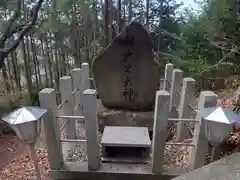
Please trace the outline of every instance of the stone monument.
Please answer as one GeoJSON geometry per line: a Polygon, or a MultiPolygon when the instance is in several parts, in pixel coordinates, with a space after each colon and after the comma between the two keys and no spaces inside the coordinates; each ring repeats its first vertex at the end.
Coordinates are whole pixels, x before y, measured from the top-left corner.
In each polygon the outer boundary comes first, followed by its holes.
{"type": "Polygon", "coordinates": [[[151,38],[149,32],[139,23],[132,21],[123,30],[111,43],[104,51],[97,56],[92,65],[92,70],[96,88],[102,103],[106,108],[123,109],[135,111],[147,111],[152,109],[154,105],[155,95],[156,91],[159,89],[160,77],[160,71],[156,62],[154,62],[153,55],[151,38]]]}

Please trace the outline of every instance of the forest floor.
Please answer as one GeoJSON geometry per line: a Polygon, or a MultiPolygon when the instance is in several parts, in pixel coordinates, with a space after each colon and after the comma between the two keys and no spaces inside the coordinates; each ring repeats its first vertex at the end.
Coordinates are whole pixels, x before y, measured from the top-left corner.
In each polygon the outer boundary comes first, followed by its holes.
{"type": "MultiPolygon", "coordinates": [[[[27,180],[32,180],[36,179],[33,163],[32,164],[31,158],[29,154],[28,147],[21,141],[12,133],[7,133],[9,134],[4,134],[2,138],[0,138],[0,179],[11,180],[16,180],[20,179],[27,180]]],[[[42,180],[50,180],[49,177],[48,173],[49,169],[49,165],[47,157],[47,153],[43,136],[43,134],[36,144],[35,149],[36,149],[37,157],[38,164],[41,172],[41,176],[42,180]]]]}
{"type": "MultiPolygon", "coordinates": [[[[22,142],[12,133],[8,133],[3,135],[0,139],[0,179],[11,180],[16,180],[20,179],[27,180],[31,180],[36,179],[35,174],[34,167],[28,152],[28,147],[22,142]]],[[[48,172],[49,170],[49,164],[48,162],[46,148],[44,138],[42,133],[35,147],[37,152],[37,158],[41,173],[42,180],[50,180],[48,172]]],[[[178,166],[186,166],[187,157],[188,153],[186,148],[181,147],[175,150],[171,147],[166,147],[165,158],[165,162],[168,161],[178,166]],[[174,153],[176,157],[173,159],[172,153],[174,153]]],[[[229,90],[227,91],[223,91],[218,94],[220,98],[219,102],[220,106],[227,106],[231,105],[231,102],[234,95],[234,90],[229,90]]],[[[234,147],[229,150],[225,150],[220,156],[225,156],[237,151],[238,151],[238,145],[239,144],[235,143],[234,147]]],[[[231,136],[230,140],[239,142],[240,138],[240,134],[235,134],[231,136]]],[[[168,130],[172,131],[171,129],[168,130]]]]}

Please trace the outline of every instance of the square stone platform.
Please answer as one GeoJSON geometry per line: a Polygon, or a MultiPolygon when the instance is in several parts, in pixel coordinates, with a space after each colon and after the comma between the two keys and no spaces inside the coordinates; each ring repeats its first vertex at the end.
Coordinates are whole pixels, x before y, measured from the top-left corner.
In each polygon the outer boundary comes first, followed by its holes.
{"type": "Polygon", "coordinates": [[[136,163],[144,163],[149,162],[145,159],[150,155],[151,142],[148,130],[148,128],[144,127],[138,127],[118,126],[106,126],[104,129],[102,138],[101,142],[102,148],[102,154],[103,156],[102,161],[105,162],[115,162],[136,163]]]}
{"type": "Polygon", "coordinates": [[[144,127],[135,127],[115,126],[105,126],[103,134],[101,144],[105,146],[120,147],[144,147],[149,148],[151,147],[151,143],[149,135],[148,128],[144,127]]]}

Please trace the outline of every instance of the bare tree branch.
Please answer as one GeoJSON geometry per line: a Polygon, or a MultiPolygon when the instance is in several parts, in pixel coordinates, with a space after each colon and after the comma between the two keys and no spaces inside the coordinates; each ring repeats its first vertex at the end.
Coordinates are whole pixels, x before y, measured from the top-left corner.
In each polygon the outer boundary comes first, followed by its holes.
{"type": "Polygon", "coordinates": [[[9,30],[9,34],[8,32],[5,37],[8,39],[14,35],[16,33],[18,33],[23,30],[23,28],[27,25],[23,24],[18,24],[20,25],[17,25],[13,27],[9,30]]]}
{"type": "Polygon", "coordinates": [[[0,47],[2,47],[8,38],[12,36],[14,34],[11,34],[11,31],[10,31],[14,22],[15,22],[20,15],[21,7],[21,0],[18,0],[17,3],[17,8],[15,12],[12,17],[11,17],[7,26],[1,38],[0,39],[0,47]]]}
{"type": "MultiPolygon", "coordinates": [[[[235,47],[234,49],[233,47],[229,48],[224,46],[217,45],[219,44],[214,42],[215,41],[210,41],[210,44],[224,51],[230,51],[234,52],[238,54],[240,54],[240,52],[236,50],[239,49],[235,47]]],[[[231,46],[234,46],[232,44],[231,42],[231,46]]]]}
{"type": "Polygon", "coordinates": [[[43,0],[39,0],[36,6],[34,7],[33,12],[32,19],[30,23],[21,31],[18,37],[12,45],[11,47],[5,50],[5,53],[8,54],[12,51],[16,49],[25,35],[30,31],[35,24],[37,20],[38,16],[38,12],[42,4],[43,0]]]}
{"type": "Polygon", "coordinates": [[[208,67],[199,73],[198,73],[193,76],[197,76],[202,74],[208,71],[209,70],[213,69],[214,68],[218,67],[218,65],[223,64],[224,61],[231,55],[237,51],[240,50],[240,47],[234,47],[229,53],[224,56],[223,57],[222,59],[217,62],[217,63],[213,65],[208,67]]]}
{"type": "Polygon", "coordinates": [[[21,9],[21,0],[18,0],[17,9],[16,11],[9,21],[9,23],[3,35],[0,39],[0,69],[3,67],[5,58],[9,55],[9,53],[16,49],[19,45],[21,41],[24,37],[32,28],[35,24],[38,18],[38,13],[41,6],[44,0],[39,0],[33,8],[32,11],[31,21],[27,24],[23,25],[23,24],[18,25],[14,27],[13,25],[16,21],[20,15],[21,9]],[[12,38],[15,33],[17,33],[19,32],[18,38],[14,41],[10,47],[6,49],[5,47],[6,45],[6,41],[11,38],[12,38]]]}

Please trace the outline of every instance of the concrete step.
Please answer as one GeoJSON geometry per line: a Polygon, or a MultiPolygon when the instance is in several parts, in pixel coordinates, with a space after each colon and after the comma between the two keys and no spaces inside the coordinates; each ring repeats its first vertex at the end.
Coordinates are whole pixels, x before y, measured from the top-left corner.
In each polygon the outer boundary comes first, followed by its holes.
{"type": "Polygon", "coordinates": [[[101,161],[104,163],[115,163],[130,164],[148,164],[150,163],[150,159],[148,158],[140,158],[134,157],[136,158],[132,157],[133,158],[129,157],[128,158],[122,157],[102,157],[101,161]]]}

